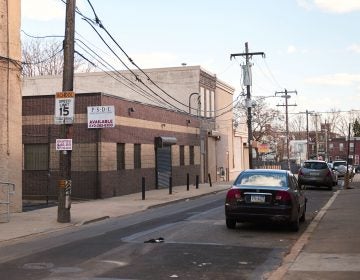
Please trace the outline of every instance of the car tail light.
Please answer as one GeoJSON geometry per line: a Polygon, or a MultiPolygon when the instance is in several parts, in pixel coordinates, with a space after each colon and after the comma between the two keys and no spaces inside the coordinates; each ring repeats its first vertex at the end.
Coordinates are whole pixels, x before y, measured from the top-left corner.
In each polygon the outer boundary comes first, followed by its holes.
{"type": "Polygon", "coordinates": [[[227,192],[226,201],[227,202],[235,201],[239,201],[243,200],[242,194],[241,190],[233,188],[231,189],[227,192]]]}
{"type": "Polygon", "coordinates": [[[299,176],[303,175],[303,174],[302,170],[299,170],[298,175],[299,176]]]}
{"type": "Polygon", "coordinates": [[[329,170],[328,169],[327,176],[329,177],[333,176],[332,175],[331,171],[329,170]]]}
{"type": "Polygon", "coordinates": [[[291,202],[291,195],[286,191],[277,191],[275,194],[275,201],[280,202],[291,202]]]}

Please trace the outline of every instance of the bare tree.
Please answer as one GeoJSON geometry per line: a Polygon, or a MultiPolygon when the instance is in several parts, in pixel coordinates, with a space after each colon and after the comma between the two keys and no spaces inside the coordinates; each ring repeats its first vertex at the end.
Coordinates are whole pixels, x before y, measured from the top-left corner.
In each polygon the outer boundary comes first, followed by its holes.
{"type": "MultiPolygon", "coordinates": [[[[23,42],[22,47],[22,59],[23,65],[22,72],[23,76],[28,77],[34,76],[53,75],[61,75],[63,71],[63,54],[62,41],[57,40],[53,39],[52,40],[44,39],[30,39],[23,42]]],[[[94,67],[89,63],[79,56],[75,55],[74,62],[74,72],[88,72],[93,71],[94,67]]]]}
{"type": "Polygon", "coordinates": [[[296,134],[296,138],[301,139],[306,139],[306,115],[301,113],[300,114],[296,114],[296,115],[292,117],[289,123],[289,131],[294,132],[292,133],[296,134]]]}
{"type": "MultiPolygon", "coordinates": [[[[283,131],[281,124],[281,115],[278,110],[271,109],[265,101],[263,97],[256,100],[252,109],[252,128],[253,140],[263,143],[268,143],[271,147],[276,141],[278,131],[283,131]]],[[[240,102],[238,107],[235,110],[235,115],[241,117],[247,116],[247,109],[244,102],[240,102]]],[[[258,151],[256,148],[257,156],[258,158],[258,151]]]]}

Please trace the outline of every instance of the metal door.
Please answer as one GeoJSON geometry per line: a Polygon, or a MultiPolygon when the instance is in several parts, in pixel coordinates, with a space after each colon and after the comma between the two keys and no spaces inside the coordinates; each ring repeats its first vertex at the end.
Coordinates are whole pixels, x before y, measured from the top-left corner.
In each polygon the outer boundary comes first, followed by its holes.
{"type": "Polygon", "coordinates": [[[169,179],[172,175],[171,156],[171,146],[165,146],[161,147],[157,147],[156,150],[156,158],[157,186],[158,188],[162,188],[169,187],[169,179]]]}

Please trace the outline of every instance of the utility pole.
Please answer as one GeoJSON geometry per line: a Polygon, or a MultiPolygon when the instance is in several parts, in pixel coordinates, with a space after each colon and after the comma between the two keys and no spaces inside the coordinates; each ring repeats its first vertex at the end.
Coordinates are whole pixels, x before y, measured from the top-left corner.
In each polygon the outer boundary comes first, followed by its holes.
{"type": "Polygon", "coordinates": [[[276,106],[285,106],[285,110],[286,126],[286,136],[287,142],[286,146],[287,154],[287,162],[288,170],[290,170],[290,161],[289,142],[289,134],[288,115],[288,107],[291,106],[298,106],[295,104],[288,104],[288,99],[292,96],[288,94],[294,93],[297,94],[297,91],[289,91],[286,89],[285,88],[284,92],[275,92],[275,95],[279,94],[283,94],[279,97],[284,98],[285,98],[285,104],[279,105],[279,104],[276,106]]]}
{"type": "MultiPolygon", "coordinates": [[[[63,79],[62,88],[63,92],[73,92],[74,60],[74,44],[75,22],[75,16],[76,0],[67,0],[66,5],[65,35],[63,46],[64,48],[64,58],[63,79]]],[[[71,221],[70,209],[71,205],[71,200],[70,196],[71,192],[71,150],[60,151],[60,179],[58,184],[59,188],[58,207],[58,216],[57,221],[61,223],[66,223],[71,221]]],[[[72,139],[73,124],[66,124],[65,121],[61,128],[62,139],[72,139]]]]}
{"type": "Polygon", "coordinates": [[[319,159],[319,146],[318,131],[318,118],[319,114],[314,114],[315,118],[315,142],[316,148],[315,146],[316,150],[316,159],[319,159]]]}
{"type": "Polygon", "coordinates": [[[309,140],[309,121],[308,116],[314,113],[314,111],[310,111],[306,110],[305,112],[299,112],[301,113],[305,113],[306,115],[306,136],[307,134],[306,138],[307,152],[306,151],[307,159],[311,158],[310,157],[309,140]]]}
{"type": "Polygon", "coordinates": [[[246,42],[245,45],[245,53],[241,53],[231,54],[230,57],[230,61],[233,57],[240,56],[245,56],[246,60],[246,63],[245,68],[247,72],[244,71],[244,81],[246,77],[247,79],[246,87],[247,89],[246,105],[247,109],[247,119],[248,137],[248,141],[249,161],[249,168],[253,170],[252,149],[253,134],[252,131],[252,117],[251,113],[252,107],[251,93],[250,89],[251,83],[250,60],[250,58],[254,55],[261,55],[262,57],[266,56],[264,52],[249,52],[248,46],[248,42],[246,42]]]}

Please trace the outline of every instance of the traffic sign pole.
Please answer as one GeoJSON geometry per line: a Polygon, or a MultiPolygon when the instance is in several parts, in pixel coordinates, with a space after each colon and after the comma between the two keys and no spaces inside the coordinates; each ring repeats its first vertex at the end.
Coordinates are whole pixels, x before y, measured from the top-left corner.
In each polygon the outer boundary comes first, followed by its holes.
{"type": "MultiPolygon", "coordinates": [[[[65,21],[66,25],[65,29],[64,50],[63,88],[62,89],[64,93],[69,91],[73,91],[74,61],[74,44],[75,22],[75,14],[76,0],[66,0],[66,17],[65,21]]],[[[58,183],[59,190],[58,203],[58,214],[57,221],[61,223],[67,223],[71,221],[70,209],[71,207],[71,190],[72,186],[71,175],[71,150],[60,151],[60,179],[58,183]]],[[[67,122],[69,103],[65,102],[62,102],[58,113],[63,116],[62,139],[73,139],[73,128],[72,121],[67,122]]]]}

